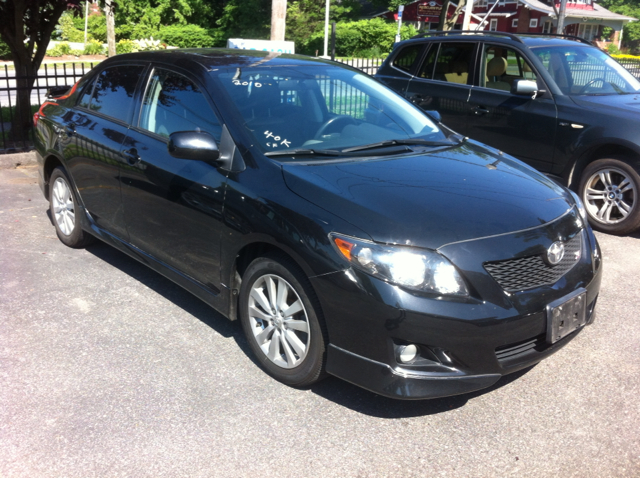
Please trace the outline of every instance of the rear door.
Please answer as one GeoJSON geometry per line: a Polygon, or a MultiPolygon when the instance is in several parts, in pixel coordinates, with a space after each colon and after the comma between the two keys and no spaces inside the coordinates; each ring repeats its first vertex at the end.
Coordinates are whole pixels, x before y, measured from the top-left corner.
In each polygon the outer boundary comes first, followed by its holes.
{"type": "Polygon", "coordinates": [[[133,112],[133,99],[137,84],[143,74],[145,66],[133,64],[124,64],[103,69],[97,76],[83,91],[77,106],[64,119],[62,135],[65,139],[64,144],[64,154],[68,168],[75,182],[83,203],[99,227],[125,240],[127,236],[120,195],[120,166],[127,163],[120,153],[122,144],[127,136],[128,124],[133,112]]]}
{"type": "Polygon", "coordinates": [[[437,110],[440,114],[445,125],[459,133],[466,135],[469,112],[469,106],[468,102],[473,82],[472,70],[475,56],[476,44],[472,42],[433,42],[417,71],[417,76],[410,81],[405,96],[424,110],[437,110]]]}
{"type": "Polygon", "coordinates": [[[533,68],[526,60],[523,54],[513,48],[498,44],[485,43],[483,48],[475,87],[471,90],[469,100],[470,116],[467,133],[469,137],[499,149],[524,161],[542,171],[549,172],[552,167],[557,121],[556,105],[550,93],[546,93],[533,99],[529,96],[515,95],[510,92],[515,79],[525,79],[537,81],[539,90],[548,90],[533,68]]]}
{"type": "Polygon", "coordinates": [[[220,145],[221,124],[201,87],[185,73],[158,66],[152,69],[145,86],[139,117],[121,148],[129,161],[122,169],[122,199],[130,242],[166,265],[178,270],[215,291],[220,289],[220,237],[222,225],[222,212],[226,174],[212,163],[174,158],[168,154],[167,146],[170,133],[184,131],[202,131],[210,133],[220,145]]]}

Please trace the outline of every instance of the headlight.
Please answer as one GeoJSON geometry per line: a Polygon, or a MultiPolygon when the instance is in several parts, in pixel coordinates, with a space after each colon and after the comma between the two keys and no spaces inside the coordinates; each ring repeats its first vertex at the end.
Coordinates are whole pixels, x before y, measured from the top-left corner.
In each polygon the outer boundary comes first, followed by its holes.
{"type": "Polygon", "coordinates": [[[574,199],[574,200],[582,218],[584,222],[585,228],[588,224],[588,217],[586,209],[582,201],[578,195],[573,191],[569,190],[569,191],[574,199]]]}
{"type": "Polygon", "coordinates": [[[412,290],[445,295],[468,296],[468,290],[462,278],[454,266],[445,258],[436,252],[407,247],[381,245],[368,241],[338,234],[330,234],[332,242],[340,253],[353,267],[382,280],[399,285],[412,290]]]}

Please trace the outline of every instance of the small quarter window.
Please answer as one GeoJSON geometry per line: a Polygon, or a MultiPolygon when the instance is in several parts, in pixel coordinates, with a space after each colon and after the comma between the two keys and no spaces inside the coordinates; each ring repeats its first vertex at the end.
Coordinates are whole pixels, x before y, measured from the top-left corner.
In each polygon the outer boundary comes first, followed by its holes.
{"type": "Polygon", "coordinates": [[[413,45],[404,48],[396,57],[393,61],[393,66],[397,68],[406,72],[410,72],[420,53],[422,49],[423,45],[413,45]]]}

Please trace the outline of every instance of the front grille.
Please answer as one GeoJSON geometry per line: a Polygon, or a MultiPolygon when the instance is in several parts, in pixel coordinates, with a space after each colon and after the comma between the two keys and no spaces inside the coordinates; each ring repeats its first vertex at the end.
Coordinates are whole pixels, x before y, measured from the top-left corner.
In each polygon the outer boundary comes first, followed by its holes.
{"type": "Polygon", "coordinates": [[[582,249],[582,234],[580,233],[565,243],[565,252],[561,262],[554,266],[547,264],[540,255],[531,256],[484,264],[485,269],[498,283],[506,292],[514,292],[552,284],[556,282],[579,262],[582,249]]]}

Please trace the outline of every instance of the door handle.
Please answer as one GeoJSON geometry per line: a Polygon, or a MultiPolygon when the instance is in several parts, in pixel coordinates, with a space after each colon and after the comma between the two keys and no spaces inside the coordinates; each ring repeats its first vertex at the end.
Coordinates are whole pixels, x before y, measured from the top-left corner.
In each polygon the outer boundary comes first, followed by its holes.
{"type": "Polygon", "coordinates": [[[489,113],[489,109],[486,108],[481,106],[478,106],[472,109],[475,115],[482,115],[488,113],[489,113]]]}
{"type": "Polygon", "coordinates": [[[141,158],[139,156],[136,148],[132,148],[127,150],[123,150],[121,154],[127,161],[128,165],[133,165],[139,162],[140,162],[141,158]]]}

